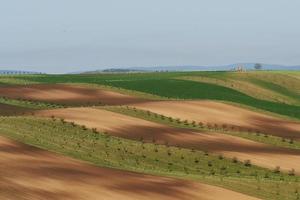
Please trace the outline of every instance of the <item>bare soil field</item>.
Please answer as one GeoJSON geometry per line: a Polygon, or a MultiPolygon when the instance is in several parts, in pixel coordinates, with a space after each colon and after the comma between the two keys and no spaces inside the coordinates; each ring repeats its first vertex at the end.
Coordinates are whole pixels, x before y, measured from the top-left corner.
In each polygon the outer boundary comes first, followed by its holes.
{"type": "Polygon", "coordinates": [[[174,128],[140,119],[104,110],[93,108],[68,108],[66,109],[58,109],[54,110],[38,111],[35,115],[46,117],[54,116],[65,119],[67,121],[76,123],[91,128],[96,128],[100,131],[105,131],[112,135],[130,139],[140,140],[142,137],[144,141],[152,142],[154,138],[157,143],[174,145],[178,145],[182,147],[193,148],[221,154],[230,158],[235,157],[243,161],[248,159],[256,165],[273,169],[277,166],[280,166],[282,170],[288,170],[295,169],[298,174],[300,171],[300,151],[282,148],[279,148],[264,144],[236,137],[218,133],[207,132],[198,132],[184,129],[174,128]]]}
{"type": "Polygon", "coordinates": [[[32,147],[1,137],[0,138],[0,199],[5,200],[30,200],[34,199],[79,200],[113,200],[117,199],[128,200],[150,200],[154,199],[175,200],[190,200],[194,199],[201,200],[209,200],[220,199],[229,200],[233,199],[250,200],[254,200],[255,198],[225,189],[200,183],[169,178],[159,177],[104,168],[97,167],[78,161],[32,147]]]}
{"type": "Polygon", "coordinates": [[[35,84],[37,85],[14,86],[10,86],[0,87],[0,96],[10,98],[18,99],[18,98],[30,100],[34,100],[48,102],[57,103],[61,103],[69,105],[83,105],[88,104],[99,103],[111,105],[118,105],[132,103],[144,102],[145,100],[127,95],[121,94],[119,93],[101,89],[90,88],[81,86],[67,85],[57,84],[47,85],[43,85],[35,84]]]}
{"type": "Polygon", "coordinates": [[[295,139],[300,140],[300,122],[293,122],[288,120],[282,119],[253,111],[235,106],[223,103],[203,100],[204,101],[166,101],[148,102],[135,104],[131,105],[137,108],[151,111],[156,113],[161,114],[175,118],[179,118],[183,120],[186,120],[213,124],[211,125],[218,124],[220,127],[224,124],[247,128],[255,129],[265,133],[286,138],[291,138],[295,139]]]}

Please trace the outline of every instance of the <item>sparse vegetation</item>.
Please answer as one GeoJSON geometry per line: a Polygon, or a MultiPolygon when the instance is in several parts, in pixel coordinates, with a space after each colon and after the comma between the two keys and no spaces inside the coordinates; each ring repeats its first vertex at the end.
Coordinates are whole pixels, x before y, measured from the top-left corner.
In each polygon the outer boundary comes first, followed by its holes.
{"type": "Polygon", "coordinates": [[[300,187],[298,180],[298,176],[293,176],[277,171],[273,173],[269,170],[251,165],[247,166],[239,161],[233,162],[229,159],[218,156],[209,155],[205,152],[200,151],[154,144],[123,139],[114,137],[101,133],[96,133],[92,130],[88,129],[83,129],[78,126],[74,127],[72,123],[63,122],[62,120],[45,119],[41,119],[30,117],[0,117],[0,126],[1,134],[6,136],[35,146],[81,159],[97,164],[97,165],[155,174],[184,177],[191,179],[196,179],[208,183],[217,185],[263,198],[273,198],[275,194],[283,198],[295,198],[294,189],[300,187]],[[254,188],[258,183],[258,179],[261,188],[258,193],[253,192],[258,188],[254,188]],[[283,192],[275,193],[276,188],[280,188],[283,192]]]}
{"type": "MultiPolygon", "coordinates": [[[[269,144],[275,146],[294,149],[300,149],[300,142],[292,139],[285,139],[280,137],[267,134],[264,134],[257,130],[247,129],[243,129],[239,127],[231,126],[224,124],[218,126],[217,131],[234,136],[240,137],[262,143],[269,144]]],[[[211,123],[205,124],[200,121],[196,127],[193,123],[188,123],[187,120],[176,119],[175,121],[166,120],[157,118],[158,114],[143,110],[137,108],[134,112],[130,106],[106,106],[105,109],[115,112],[131,116],[136,117],[155,122],[165,124],[169,126],[199,130],[210,131],[216,131],[215,127],[210,124],[211,123]],[[184,123],[180,122],[184,121],[184,123]]]]}

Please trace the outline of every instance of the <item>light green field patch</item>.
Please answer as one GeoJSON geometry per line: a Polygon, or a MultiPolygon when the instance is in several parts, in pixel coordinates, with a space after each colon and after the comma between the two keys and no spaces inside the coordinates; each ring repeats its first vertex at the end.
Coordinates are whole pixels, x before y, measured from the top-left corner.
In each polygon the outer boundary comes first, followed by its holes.
{"type": "Polygon", "coordinates": [[[177,77],[180,79],[196,81],[216,84],[222,86],[228,87],[239,91],[253,97],[261,99],[266,100],[288,104],[295,105],[300,105],[300,80],[283,73],[266,71],[259,72],[229,72],[218,74],[200,74],[202,73],[187,76],[177,77]]]}

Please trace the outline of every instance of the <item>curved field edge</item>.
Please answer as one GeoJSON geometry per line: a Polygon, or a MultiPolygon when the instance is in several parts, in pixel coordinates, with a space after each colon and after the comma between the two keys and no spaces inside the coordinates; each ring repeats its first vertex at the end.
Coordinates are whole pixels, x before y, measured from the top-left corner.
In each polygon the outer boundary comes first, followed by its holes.
{"type": "Polygon", "coordinates": [[[300,97],[300,80],[294,77],[289,75],[288,73],[295,74],[296,72],[267,71],[260,71],[238,72],[229,72],[216,73],[209,73],[203,74],[199,73],[191,74],[186,78],[193,78],[206,80],[210,81],[214,81],[215,84],[223,84],[228,87],[245,90],[247,94],[254,95],[261,95],[265,97],[265,100],[268,100],[268,98],[272,98],[269,93],[267,96],[264,92],[268,92],[274,93],[278,95],[299,103],[300,97]],[[255,90],[251,90],[248,86],[255,86],[255,90]],[[260,88],[262,91],[257,94],[257,91],[260,91],[260,88]]]}
{"type": "Polygon", "coordinates": [[[131,90],[135,90],[144,92],[165,97],[169,98],[194,100],[195,99],[206,99],[224,101],[229,101],[235,103],[242,104],[248,106],[253,107],[282,115],[285,115],[294,118],[300,119],[300,106],[296,106],[262,100],[256,99],[235,90],[221,86],[213,85],[215,84],[201,83],[192,81],[169,79],[164,80],[150,80],[128,81],[111,82],[106,84],[116,87],[120,87],[131,90]]]}
{"type": "Polygon", "coordinates": [[[187,80],[214,84],[227,87],[236,90],[252,97],[260,99],[269,101],[282,103],[294,105],[300,105],[300,95],[295,94],[284,88],[276,84],[267,82],[263,82],[262,80],[253,80],[249,81],[245,80],[228,79],[222,80],[223,79],[212,78],[200,76],[186,76],[182,77],[175,78],[181,80],[187,80]]]}
{"type": "Polygon", "coordinates": [[[234,160],[227,159],[223,157],[211,155],[205,152],[162,145],[141,142],[118,138],[79,126],[75,124],[56,119],[42,119],[30,117],[12,117],[6,118],[0,117],[0,133],[5,136],[28,144],[90,162],[96,165],[158,175],[169,176],[195,180],[219,186],[239,192],[265,199],[293,199],[297,198],[300,185],[298,176],[292,176],[285,174],[250,165],[234,160]]]}
{"type": "Polygon", "coordinates": [[[294,149],[300,149],[300,142],[289,138],[285,138],[259,132],[253,129],[248,129],[238,131],[234,131],[230,130],[230,127],[224,127],[220,126],[216,127],[208,127],[203,124],[198,124],[192,121],[188,121],[184,119],[175,119],[170,116],[166,116],[156,113],[141,109],[136,108],[131,106],[105,106],[103,107],[99,107],[99,109],[103,109],[114,112],[134,117],[161,124],[167,125],[171,127],[189,129],[201,131],[207,131],[218,132],[254,141],[279,147],[294,149]]]}
{"type": "MultiPolygon", "coordinates": [[[[66,85],[83,86],[88,88],[101,89],[120,93],[126,95],[128,95],[140,98],[149,100],[170,101],[170,100],[174,101],[178,100],[180,101],[182,99],[174,98],[164,97],[147,93],[138,91],[125,89],[118,87],[103,85],[87,83],[67,83],[69,84],[64,84],[66,85]]],[[[300,121],[300,119],[293,117],[292,117],[285,115],[279,114],[261,109],[251,106],[247,106],[247,105],[235,102],[220,100],[214,100],[214,101],[231,105],[243,108],[257,112],[264,114],[267,114],[272,116],[297,122],[298,121],[300,121]]],[[[196,100],[198,99],[194,99],[192,100],[196,100]]]]}

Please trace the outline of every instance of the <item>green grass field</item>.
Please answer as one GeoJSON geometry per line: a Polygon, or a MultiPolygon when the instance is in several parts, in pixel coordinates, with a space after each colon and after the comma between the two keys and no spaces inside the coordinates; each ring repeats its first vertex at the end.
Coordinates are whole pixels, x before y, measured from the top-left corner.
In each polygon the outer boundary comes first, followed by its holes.
{"type": "Polygon", "coordinates": [[[211,83],[219,85],[228,87],[239,91],[254,97],[265,100],[285,103],[295,105],[300,105],[300,80],[283,72],[278,72],[263,71],[259,72],[247,72],[239,73],[231,72],[213,73],[197,74],[186,76],[180,77],[181,79],[188,80],[192,80],[202,82],[211,83]]]}
{"type": "Polygon", "coordinates": [[[299,198],[300,184],[299,176],[290,175],[254,166],[245,161],[231,160],[219,155],[211,155],[210,153],[181,148],[155,144],[155,141],[148,143],[123,139],[111,136],[79,126],[56,119],[42,119],[31,117],[0,117],[0,131],[1,135],[44,149],[52,151],[93,163],[97,165],[139,172],[197,180],[202,182],[220,186],[233,190],[254,196],[266,199],[295,199],[299,198]]]}

